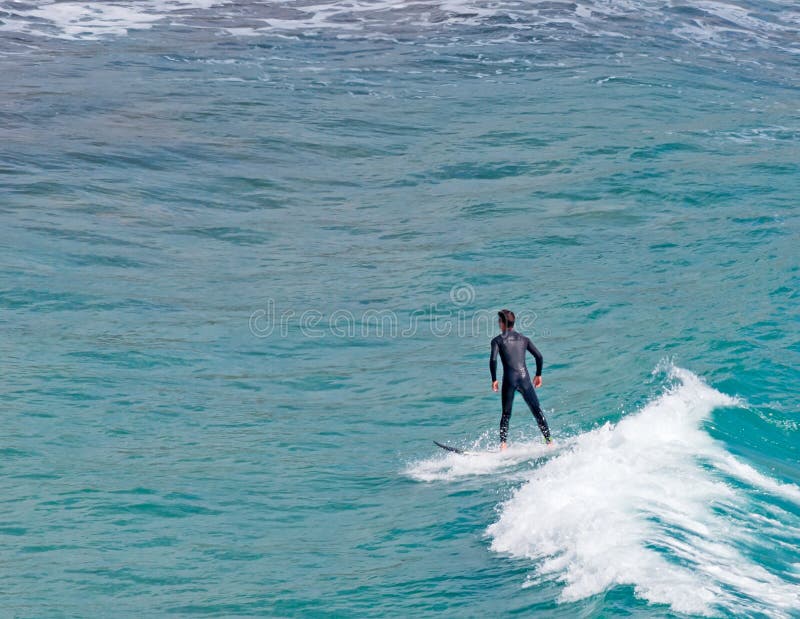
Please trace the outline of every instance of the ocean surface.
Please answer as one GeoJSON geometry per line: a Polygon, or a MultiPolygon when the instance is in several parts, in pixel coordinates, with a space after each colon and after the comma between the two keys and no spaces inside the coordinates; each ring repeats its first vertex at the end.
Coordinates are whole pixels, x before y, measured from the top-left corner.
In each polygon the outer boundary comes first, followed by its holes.
{"type": "Polygon", "coordinates": [[[272,617],[800,617],[800,5],[790,0],[361,0],[64,2],[0,0],[0,616],[17,618],[272,617]],[[557,444],[548,450],[518,395],[507,453],[496,452],[500,402],[489,386],[488,355],[497,309],[509,307],[544,355],[544,383],[538,392],[557,444]],[[432,439],[476,452],[464,457],[438,450],[432,439]]]}

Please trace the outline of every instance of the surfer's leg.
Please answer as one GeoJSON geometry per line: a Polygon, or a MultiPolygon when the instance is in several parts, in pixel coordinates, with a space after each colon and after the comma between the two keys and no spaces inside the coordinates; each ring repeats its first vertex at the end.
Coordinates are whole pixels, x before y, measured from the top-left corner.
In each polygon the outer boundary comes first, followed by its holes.
{"type": "Polygon", "coordinates": [[[538,398],[532,385],[529,379],[520,382],[519,389],[523,396],[537,422],[538,425],[547,443],[551,442],[551,438],[549,428],[547,422],[544,417],[539,403],[538,398]]]}
{"type": "Polygon", "coordinates": [[[515,391],[513,384],[504,377],[501,394],[502,398],[502,413],[500,425],[500,439],[501,447],[504,447],[507,440],[507,437],[513,402],[515,391]]]}

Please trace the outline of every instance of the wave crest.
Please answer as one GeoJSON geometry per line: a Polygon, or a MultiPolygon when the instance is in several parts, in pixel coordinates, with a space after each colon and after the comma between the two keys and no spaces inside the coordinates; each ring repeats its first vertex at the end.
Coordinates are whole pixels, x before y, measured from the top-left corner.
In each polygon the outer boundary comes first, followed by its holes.
{"type": "Polygon", "coordinates": [[[771,616],[787,616],[790,610],[800,608],[800,597],[797,586],[751,561],[741,549],[761,544],[749,518],[746,488],[730,482],[730,477],[800,504],[800,489],[790,484],[779,484],[732,457],[700,427],[714,408],[736,405],[738,401],[711,388],[689,371],[673,367],[670,372],[677,384],[635,414],[577,437],[571,449],[532,472],[526,483],[502,506],[499,519],[488,528],[492,550],[537,561],[537,578],[552,578],[564,583],[562,601],[576,601],[620,585],[632,586],[637,596],[652,603],[668,604],[674,611],[710,615],[723,608],[738,613],[770,612],[771,616]]]}

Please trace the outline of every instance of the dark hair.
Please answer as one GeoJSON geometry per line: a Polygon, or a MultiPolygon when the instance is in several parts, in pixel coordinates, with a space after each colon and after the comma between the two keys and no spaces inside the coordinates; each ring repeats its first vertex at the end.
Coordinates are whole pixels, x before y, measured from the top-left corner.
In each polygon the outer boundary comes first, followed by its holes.
{"type": "Polygon", "coordinates": [[[508,328],[512,328],[515,323],[515,316],[513,312],[507,309],[503,309],[498,312],[498,316],[500,321],[508,328]]]}

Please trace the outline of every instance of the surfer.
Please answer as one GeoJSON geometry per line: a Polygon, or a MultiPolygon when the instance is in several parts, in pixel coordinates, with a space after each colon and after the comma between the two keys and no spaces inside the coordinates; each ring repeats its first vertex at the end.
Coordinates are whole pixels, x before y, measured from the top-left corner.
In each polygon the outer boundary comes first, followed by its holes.
{"type": "Polygon", "coordinates": [[[498,312],[498,322],[502,333],[491,340],[490,368],[493,392],[498,392],[498,383],[496,375],[498,352],[502,361],[503,367],[502,401],[502,413],[500,425],[500,449],[505,450],[514,396],[516,391],[520,392],[535,418],[547,444],[552,442],[547,422],[543,415],[534,387],[540,387],[542,383],[541,377],[543,362],[542,354],[527,337],[514,330],[515,314],[506,308],[498,312]],[[536,360],[536,374],[532,385],[525,361],[526,352],[530,352],[536,360]]]}

